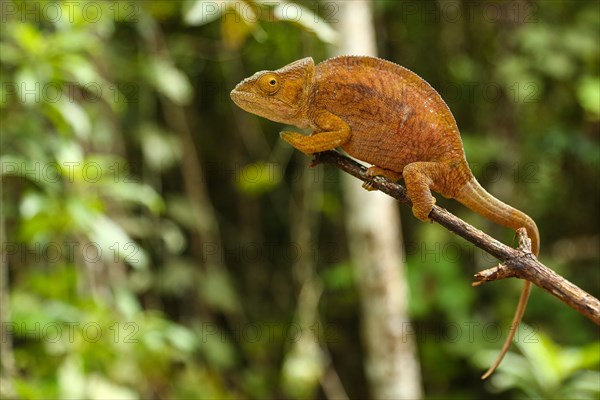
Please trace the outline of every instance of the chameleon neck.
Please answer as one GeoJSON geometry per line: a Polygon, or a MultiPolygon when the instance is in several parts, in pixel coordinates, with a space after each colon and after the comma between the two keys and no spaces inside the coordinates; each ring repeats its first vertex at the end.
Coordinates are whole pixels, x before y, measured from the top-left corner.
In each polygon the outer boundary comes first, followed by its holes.
{"type": "Polygon", "coordinates": [[[528,237],[532,240],[532,253],[537,256],[539,252],[540,236],[534,220],[524,213],[504,203],[493,196],[482,187],[474,177],[462,187],[455,199],[473,211],[497,224],[516,230],[522,227],[526,229],[528,237]]]}

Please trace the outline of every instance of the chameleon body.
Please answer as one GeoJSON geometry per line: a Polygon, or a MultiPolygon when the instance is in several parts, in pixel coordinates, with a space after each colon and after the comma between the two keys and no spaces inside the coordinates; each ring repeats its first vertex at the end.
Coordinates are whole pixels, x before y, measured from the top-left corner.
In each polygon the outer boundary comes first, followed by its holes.
{"type": "MultiPolygon", "coordinates": [[[[475,212],[501,225],[514,229],[524,227],[532,241],[532,252],[537,256],[539,249],[539,234],[535,223],[530,217],[495,198],[481,187],[473,175],[466,160],[457,124],[449,108],[439,95],[427,82],[411,71],[394,63],[373,57],[340,56],[315,65],[312,58],[304,58],[275,71],[261,71],[239,83],[231,93],[232,100],[244,110],[275,121],[313,130],[309,137],[296,132],[282,132],[281,137],[300,151],[311,154],[340,147],[350,155],[372,165],[367,171],[371,176],[382,175],[395,181],[403,179],[413,204],[413,214],[425,222],[435,202],[432,191],[457,200],[475,212]]],[[[483,377],[489,376],[500,363],[511,343],[526,306],[532,284],[526,281],[507,339],[497,360],[483,377]]],[[[371,190],[367,182],[364,187],[371,190]]]]}

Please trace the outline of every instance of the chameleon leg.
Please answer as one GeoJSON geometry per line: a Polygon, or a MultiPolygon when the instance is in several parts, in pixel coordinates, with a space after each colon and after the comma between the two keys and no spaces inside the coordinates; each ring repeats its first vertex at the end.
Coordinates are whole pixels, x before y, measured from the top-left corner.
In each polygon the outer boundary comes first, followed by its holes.
{"type": "Polygon", "coordinates": [[[313,123],[316,127],[311,136],[305,136],[295,132],[291,132],[287,131],[280,134],[282,139],[289,143],[297,149],[308,155],[337,148],[345,144],[350,138],[351,133],[350,126],[339,117],[327,111],[323,110],[315,114],[313,123]]]}
{"type": "Polygon", "coordinates": [[[350,135],[349,129],[339,129],[341,130],[318,132],[308,136],[303,135],[296,132],[285,131],[280,134],[281,138],[297,149],[308,155],[337,148],[346,143],[350,135]]]}
{"type": "MultiPolygon", "coordinates": [[[[397,182],[402,178],[402,174],[398,172],[376,166],[370,166],[366,172],[367,175],[371,177],[378,176],[383,176],[392,181],[397,182]]],[[[362,186],[365,190],[371,191],[376,190],[369,181],[365,181],[362,186]]]]}
{"type": "Polygon", "coordinates": [[[413,204],[412,210],[415,217],[423,221],[429,221],[428,216],[436,200],[431,193],[431,188],[435,186],[434,179],[439,175],[440,165],[434,162],[414,162],[405,167],[402,173],[408,194],[413,204]]]}

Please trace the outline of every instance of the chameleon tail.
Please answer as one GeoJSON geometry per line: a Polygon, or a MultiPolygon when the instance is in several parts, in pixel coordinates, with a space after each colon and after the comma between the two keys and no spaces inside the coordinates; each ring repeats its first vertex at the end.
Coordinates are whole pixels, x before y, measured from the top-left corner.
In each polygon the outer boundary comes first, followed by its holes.
{"type": "MultiPolygon", "coordinates": [[[[532,243],[532,253],[537,256],[539,252],[540,236],[534,220],[522,212],[500,201],[490,194],[479,184],[475,178],[472,178],[461,190],[456,198],[460,202],[475,212],[492,221],[503,226],[514,229],[525,228],[532,243]]],[[[482,377],[483,380],[490,376],[500,364],[512,342],[519,324],[526,308],[531,288],[531,282],[525,281],[516,311],[512,321],[508,336],[504,343],[500,353],[497,359],[492,366],[482,377]]]]}
{"type": "Polygon", "coordinates": [[[500,353],[493,365],[482,375],[481,379],[487,379],[496,369],[499,366],[513,341],[517,329],[526,308],[530,292],[531,292],[531,282],[525,280],[521,293],[518,305],[513,318],[508,336],[504,343],[500,353]]]}
{"type": "Polygon", "coordinates": [[[537,256],[539,252],[539,245],[540,241],[538,229],[533,219],[524,213],[508,205],[497,199],[486,191],[478,182],[475,178],[471,178],[462,188],[455,199],[478,214],[500,225],[516,230],[522,227],[526,229],[528,237],[532,240],[532,253],[537,256]]]}

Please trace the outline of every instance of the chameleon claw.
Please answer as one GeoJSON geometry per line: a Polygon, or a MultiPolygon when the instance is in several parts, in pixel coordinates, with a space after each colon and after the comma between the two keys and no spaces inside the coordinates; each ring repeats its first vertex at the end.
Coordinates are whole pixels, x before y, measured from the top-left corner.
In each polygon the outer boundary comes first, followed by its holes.
{"type": "Polygon", "coordinates": [[[366,189],[368,191],[373,191],[378,190],[374,187],[374,183],[371,181],[366,181],[362,184],[362,188],[366,189]]]}

